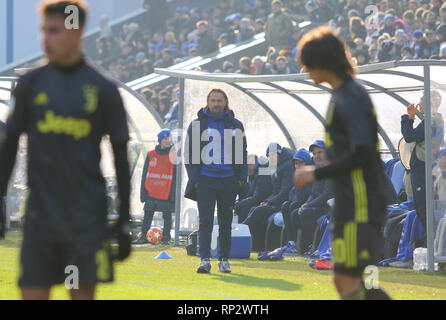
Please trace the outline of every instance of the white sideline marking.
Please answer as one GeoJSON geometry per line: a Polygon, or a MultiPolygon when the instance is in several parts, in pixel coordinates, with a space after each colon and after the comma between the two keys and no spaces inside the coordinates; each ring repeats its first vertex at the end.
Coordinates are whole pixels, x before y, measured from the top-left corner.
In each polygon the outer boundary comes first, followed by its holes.
{"type": "Polygon", "coordinates": [[[235,300],[250,300],[250,299],[235,297],[222,295],[218,294],[203,292],[191,290],[184,289],[168,288],[162,288],[154,286],[140,284],[121,281],[117,281],[117,283],[129,285],[146,288],[157,289],[173,291],[178,292],[184,292],[197,294],[213,296],[221,298],[223,298],[235,300]]]}

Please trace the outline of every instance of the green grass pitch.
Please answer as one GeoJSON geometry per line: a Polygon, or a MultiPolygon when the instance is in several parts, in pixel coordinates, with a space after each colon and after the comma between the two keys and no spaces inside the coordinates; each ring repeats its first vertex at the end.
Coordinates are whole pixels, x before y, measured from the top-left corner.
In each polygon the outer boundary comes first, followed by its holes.
{"type": "MultiPolygon", "coordinates": [[[[338,298],[332,282],[332,272],[312,270],[304,258],[286,258],[282,261],[270,262],[258,261],[256,254],[252,254],[250,259],[231,259],[232,274],[219,274],[217,260],[212,260],[211,274],[196,274],[199,258],[187,256],[185,248],[145,245],[134,248],[131,258],[115,265],[115,283],[108,285],[99,285],[96,298],[102,300],[252,300],[330,300],[338,298]],[[162,251],[168,252],[174,259],[160,260],[154,258],[162,251]]],[[[403,269],[379,268],[380,285],[395,299],[446,299],[446,272],[437,272],[433,274],[403,269]]],[[[0,242],[0,300],[11,300],[21,298],[17,283],[21,234],[17,232],[10,232],[5,241],[0,242]]],[[[56,286],[52,292],[51,299],[64,300],[70,298],[64,286],[56,286]]]]}

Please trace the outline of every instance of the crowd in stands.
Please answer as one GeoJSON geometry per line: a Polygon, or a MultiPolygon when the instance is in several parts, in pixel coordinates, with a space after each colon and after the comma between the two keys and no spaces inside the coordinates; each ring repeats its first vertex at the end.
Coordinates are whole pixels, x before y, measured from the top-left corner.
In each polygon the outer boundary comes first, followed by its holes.
{"type": "MultiPolygon", "coordinates": [[[[446,0],[385,0],[379,1],[357,0],[223,0],[216,4],[211,2],[200,8],[176,7],[174,13],[169,12],[166,0],[144,0],[147,13],[144,24],[131,23],[124,25],[120,33],[113,33],[105,16],[101,21],[101,34],[97,41],[97,52],[94,62],[124,83],[151,73],[157,67],[169,67],[177,63],[199,56],[210,54],[226,45],[240,43],[264,31],[268,49],[264,55],[246,56],[236,61],[231,57],[221,63],[220,67],[206,71],[258,75],[299,73],[301,69],[298,62],[298,54],[296,45],[306,31],[321,24],[328,24],[339,32],[340,36],[345,40],[353,60],[359,65],[395,60],[416,59],[446,59],[446,0]]],[[[169,112],[177,102],[176,91],[160,87],[154,87],[145,93],[162,118],[168,115],[167,124],[172,123],[171,115],[176,112],[169,112]]]]}

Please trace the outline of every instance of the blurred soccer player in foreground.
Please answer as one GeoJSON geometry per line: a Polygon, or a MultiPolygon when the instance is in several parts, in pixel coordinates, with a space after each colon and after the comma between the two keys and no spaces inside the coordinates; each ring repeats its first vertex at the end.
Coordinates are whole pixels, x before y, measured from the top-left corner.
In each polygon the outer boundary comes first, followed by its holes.
{"type": "Polygon", "coordinates": [[[327,82],[334,89],[326,118],[326,137],[327,155],[330,161],[328,166],[317,169],[308,166],[295,172],[295,183],[300,188],[316,180],[331,178],[335,196],[335,205],[333,216],[332,242],[334,266],[334,283],[341,299],[371,300],[376,299],[390,299],[385,292],[380,289],[367,288],[361,278],[366,267],[377,263],[377,252],[379,248],[380,231],[386,212],[386,199],[383,193],[384,169],[379,155],[378,128],[375,110],[366,90],[354,79],[354,71],[342,40],[328,27],[320,27],[307,33],[299,43],[300,61],[316,84],[327,82]]]}
{"type": "Polygon", "coordinates": [[[29,72],[20,79],[13,95],[15,103],[13,111],[7,122],[6,137],[0,151],[0,198],[5,195],[17,153],[19,136],[23,133],[28,134],[28,183],[30,191],[26,212],[23,243],[21,248],[19,285],[24,299],[49,299],[51,287],[58,284],[67,284],[67,278],[71,275],[69,288],[72,299],[94,299],[95,287],[98,282],[109,282],[113,280],[113,260],[123,260],[130,255],[130,238],[128,232],[130,181],[129,166],[127,158],[127,143],[129,138],[126,115],[120,95],[115,85],[86,64],[82,54],[81,39],[87,16],[86,2],[79,0],[47,0],[40,3],[42,42],[48,61],[47,65],[29,72]],[[112,229],[108,229],[106,191],[105,182],[100,169],[100,143],[103,135],[109,135],[113,148],[120,198],[120,218],[112,229]],[[119,251],[114,255],[109,241],[110,237],[116,237],[119,245],[119,251]]]}

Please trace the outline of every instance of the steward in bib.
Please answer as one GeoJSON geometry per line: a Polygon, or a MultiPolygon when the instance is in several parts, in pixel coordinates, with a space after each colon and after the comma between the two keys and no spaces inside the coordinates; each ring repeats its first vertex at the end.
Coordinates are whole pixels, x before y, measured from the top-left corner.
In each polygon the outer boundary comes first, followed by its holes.
{"type": "Polygon", "coordinates": [[[146,235],[151,226],[155,211],[163,213],[163,217],[164,223],[162,244],[168,244],[171,239],[170,233],[172,225],[172,214],[175,208],[175,170],[176,151],[172,150],[171,131],[168,129],[164,129],[158,135],[158,144],[155,149],[148,152],[145,162],[142,174],[140,196],[141,202],[145,203],[144,208],[144,219],[140,237],[134,244],[143,244],[148,242],[146,235]]]}

